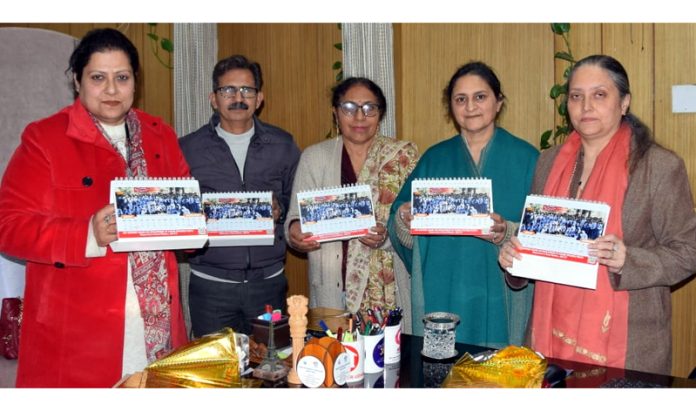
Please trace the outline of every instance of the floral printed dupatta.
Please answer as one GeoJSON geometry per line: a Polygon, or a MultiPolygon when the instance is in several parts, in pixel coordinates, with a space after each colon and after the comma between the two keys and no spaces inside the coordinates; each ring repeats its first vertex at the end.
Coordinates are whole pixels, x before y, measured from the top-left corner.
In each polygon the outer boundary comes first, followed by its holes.
{"type": "MultiPolygon", "coordinates": [[[[355,239],[349,242],[346,272],[346,306],[349,311],[354,312],[376,306],[394,308],[396,304],[396,288],[394,268],[394,253],[387,236],[387,242],[379,249],[372,249],[355,239]]],[[[366,160],[358,176],[358,184],[369,184],[372,190],[372,197],[376,221],[386,227],[390,208],[405,181],[415,167],[418,159],[417,149],[412,143],[378,135],[371,147],[366,160]]]]}

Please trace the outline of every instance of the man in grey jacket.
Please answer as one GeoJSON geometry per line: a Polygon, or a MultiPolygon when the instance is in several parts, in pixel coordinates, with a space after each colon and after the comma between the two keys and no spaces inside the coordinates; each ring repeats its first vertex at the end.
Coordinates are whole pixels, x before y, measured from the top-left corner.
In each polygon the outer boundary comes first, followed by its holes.
{"type": "Polygon", "coordinates": [[[287,285],[284,267],[286,245],[283,229],[284,216],[289,206],[294,176],[301,152],[290,134],[279,128],[261,121],[254,115],[265,99],[261,90],[263,82],[260,65],[239,54],[218,61],[213,72],[213,90],[209,96],[214,112],[209,123],[192,133],[180,139],[180,145],[194,177],[199,181],[202,193],[212,192],[273,191],[273,216],[275,223],[275,237],[273,246],[207,247],[190,255],[191,275],[189,290],[189,302],[193,334],[197,337],[216,331],[227,326],[246,334],[251,332],[250,320],[265,312],[266,305],[285,310],[287,285]]]}

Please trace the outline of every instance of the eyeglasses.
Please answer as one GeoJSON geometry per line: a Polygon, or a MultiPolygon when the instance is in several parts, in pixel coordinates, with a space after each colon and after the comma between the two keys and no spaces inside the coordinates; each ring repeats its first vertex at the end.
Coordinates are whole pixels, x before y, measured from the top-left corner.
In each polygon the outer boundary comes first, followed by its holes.
{"type": "Polygon", "coordinates": [[[218,95],[226,99],[230,99],[234,97],[238,90],[243,98],[252,98],[257,96],[258,90],[257,88],[246,86],[242,86],[238,87],[234,86],[223,86],[214,90],[218,95]]]}
{"type": "Polygon", "coordinates": [[[339,104],[339,108],[344,115],[352,117],[356,114],[359,109],[361,110],[365,117],[373,117],[379,114],[380,108],[378,104],[372,103],[366,103],[361,106],[354,102],[350,101],[346,101],[339,104]]]}

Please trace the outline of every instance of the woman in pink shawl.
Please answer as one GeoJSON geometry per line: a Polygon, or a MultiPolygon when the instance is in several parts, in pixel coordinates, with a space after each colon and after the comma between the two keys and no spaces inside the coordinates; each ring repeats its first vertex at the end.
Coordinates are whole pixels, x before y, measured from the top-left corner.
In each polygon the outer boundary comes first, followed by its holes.
{"type": "MultiPolygon", "coordinates": [[[[671,373],[671,302],[670,287],[684,280],[696,272],[696,217],[692,195],[684,162],[674,153],[655,143],[647,126],[630,112],[631,95],[626,71],[616,59],[603,55],[593,55],[578,61],[568,77],[567,112],[574,130],[563,144],[542,153],[537,165],[532,192],[546,195],[604,202],[612,206],[605,234],[589,245],[590,255],[598,257],[599,266],[596,290],[537,281],[528,336],[532,347],[546,356],[606,366],[666,374],[671,373]]],[[[520,241],[514,237],[501,248],[499,262],[503,268],[510,268],[514,259],[525,258],[517,250],[520,241]]],[[[508,283],[515,288],[523,285],[528,280],[508,275],[508,283]]]]}

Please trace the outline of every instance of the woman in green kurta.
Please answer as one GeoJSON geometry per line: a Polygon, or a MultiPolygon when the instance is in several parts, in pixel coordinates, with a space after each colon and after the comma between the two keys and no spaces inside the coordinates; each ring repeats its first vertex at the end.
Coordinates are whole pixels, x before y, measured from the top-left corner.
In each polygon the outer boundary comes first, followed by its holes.
{"type": "Polygon", "coordinates": [[[412,309],[414,334],[423,335],[422,319],[425,313],[439,311],[451,312],[460,316],[461,322],[457,329],[457,341],[466,343],[491,347],[501,347],[511,344],[522,344],[531,305],[532,292],[531,285],[524,289],[515,291],[506,286],[504,274],[497,262],[499,244],[514,234],[532,181],[538,152],[533,146],[497,126],[495,122],[504,100],[499,81],[492,69],[482,62],[471,62],[459,68],[445,89],[443,99],[461,133],[428,149],[404,185],[391,209],[388,228],[392,243],[412,275],[412,309]],[[411,236],[409,232],[411,218],[411,181],[415,179],[468,177],[492,179],[494,219],[491,234],[484,236],[411,236]]]}

